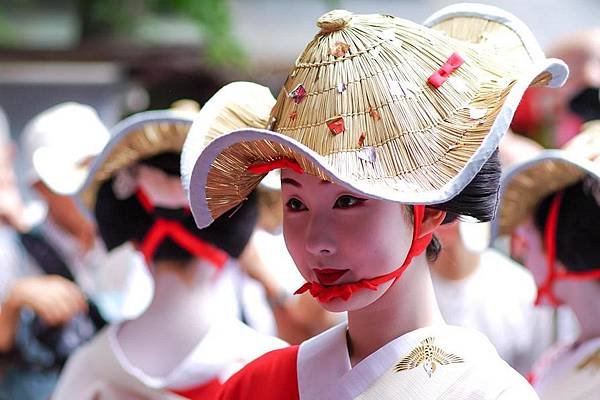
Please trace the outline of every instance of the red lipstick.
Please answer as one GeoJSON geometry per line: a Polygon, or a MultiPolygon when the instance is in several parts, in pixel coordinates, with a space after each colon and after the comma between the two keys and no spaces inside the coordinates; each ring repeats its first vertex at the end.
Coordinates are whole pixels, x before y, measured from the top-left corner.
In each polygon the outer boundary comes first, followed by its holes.
{"type": "Polygon", "coordinates": [[[320,283],[325,285],[329,285],[333,284],[349,271],[349,269],[328,269],[330,268],[320,269],[314,268],[313,271],[317,277],[320,283]]]}

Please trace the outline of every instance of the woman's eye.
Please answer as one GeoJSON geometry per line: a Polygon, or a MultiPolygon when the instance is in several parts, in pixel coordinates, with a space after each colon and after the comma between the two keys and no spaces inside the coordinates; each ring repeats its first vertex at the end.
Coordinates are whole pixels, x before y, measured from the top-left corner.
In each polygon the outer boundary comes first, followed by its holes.
{"type": "Polygon", "coordinates": [[[286,204],[286,208],[291,211],[295,212],[307,210],[306,206],[299,200],[295,198],[292,198],[288,200],[286,204]]]}
{"type": "Polygon", "coordinates": [[[353,196],[347,195],[343,195],[345,196],[340,196],[336,201],[334,207],[335,208],[350,208],[354,206],[362,204],[362,203],[367,200],[361,199],[353,196]]]}

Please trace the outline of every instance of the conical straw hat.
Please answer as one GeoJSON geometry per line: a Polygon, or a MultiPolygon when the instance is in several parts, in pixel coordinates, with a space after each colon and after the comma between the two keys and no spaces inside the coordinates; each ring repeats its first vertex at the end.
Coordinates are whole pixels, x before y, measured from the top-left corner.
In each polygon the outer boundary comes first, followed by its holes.
{"type": "Polygon", "coordinates": [[[173,104],[172,109],[167,110],[143,112],[127,118],[115,126],[112,132],[112,139],[95,162],[80,195],[81,200],[88,209],[93,209],[98,190],[104,181],[108,180],[119,170],[135,164],[141,160],[165,152],[182,152],[182,160],[192,157],[196,159],[198,155],[189,149],[198,149],[213,139],[227,132],[245,127],[264,127],[268,120],[269,113],[275,101],[268,89],[262,86],[245,82],[235,82],[224,87],[213,96],[198,113],[197,103],[189,100],[181,100],[173,104]],[[195,136],[191,141],[200,140],[202,146],[188,146],[185,153],[183,146],[188,136],[195,136]]]}
{"type": "Polygon", "coordinates": [[[139,161],[166,152],[181,152],[183,145],[196,113],[192,112],[176,110],[162,110],[158,111],[149,111],[136,114],[123,120],[112,129],[111,139],[99,156],[95,159],[85,182],[79,193],[79,199],[88,210],[94,210],[97,194],[99,189],[105,181],[113,177],[119,170],[134,165],[139,161]]]}
{"type": "Polygon", "coordinates": [[[243,201],[264,176],[247,171],[251,166],[280,159],[290,159],[300,165],[304,171],[341,185],[369,197],[411,204],[441,204],[456,195],[470,182],[497,147],[525,90],[531,85],[561,86],[569,72],[561,60],[546,59],[528,28],[515,17],[494,7],[465,4],[443,9],[429,19],[426,26],[386,15],[355,15],[347,11],[335,10],[324,15],[316,22],[320,30],[298,58],[278,97],[267,129],[246,129],[221,136],[202,149],[199,157],[187,170],[192,174],[184,179],[196,222],[202,227],[243,201]]]}
{"type": "Polygon", "coordinates": [[[562,150],[545,150],[532,159],[516,165],[508,171],[502,181],[502,194],[498,217],[494,224],[495,235],[510,234],[514,229],[531,215],[542,200],[551,194],[562,190],[588,176],[592,179],[600,181],[600,121],[591,121],[584,125],[582,132],[565,145],[562,150]]]}

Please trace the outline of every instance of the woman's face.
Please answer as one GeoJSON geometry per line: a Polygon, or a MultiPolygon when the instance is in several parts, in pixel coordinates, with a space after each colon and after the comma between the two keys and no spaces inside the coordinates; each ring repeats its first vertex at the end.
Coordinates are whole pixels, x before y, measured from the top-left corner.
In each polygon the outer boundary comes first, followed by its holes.
{"type": "MultiPolygon", "coordinates": [[[[536,286],[539,287],[545,283],[548,276],[547,255],[544,247],[543,236],[536,227],[531,216],[529,219],[518,227],[515,232],[517,239],[521,242],[521,246],[519,257],[522,261],[525,267],[532,273],[536,286]]],[[[554,281],[552,290],[557,299],[562,301],[569,290],[564,280],[554,281]]],[[[564,268],[562,264],[556,259],[554,268],[558,270],[564,268]]],[[[545,298],[541,300],[543,305],[550,305],[545,298]]]]}
{"type": "MultiPolygon", "coordinates": [[[[308,282],[316,282],[326,285],[349,283],[390,273],[400,267],[404,261],[412,240],[412,223],[405,207],[396,203],[365,198],[336,184],[323,181],[319,178],[308,174],[301,174],[285,169],[282,173],[282,197],[284,209],[283,227],[286,245],[300,272],[308,282]]],[[[377,291],[365,290],[358,291],[347,301],[336,299],[323,305],[327,310],[336,312],[357,310],[366,307],[381,297],[391,285],[393,281],[380,285],[377,291]]]]}
{"type": "Polygon", "coordinates": [[[524,265],[533,275],[535,282],[538,287],[544,283],[547,276],[547,267],[546,254],[544,249],[542,236],[536,227],[531,217],[518,227],[515,232],[516,239],[521,243],[519,252],[516,256],[521,259],[524,265]]]}

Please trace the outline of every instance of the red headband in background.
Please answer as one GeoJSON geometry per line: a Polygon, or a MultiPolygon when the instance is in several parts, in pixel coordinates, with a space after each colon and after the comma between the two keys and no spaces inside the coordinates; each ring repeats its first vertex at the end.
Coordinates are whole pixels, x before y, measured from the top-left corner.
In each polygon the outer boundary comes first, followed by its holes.
{"type": "Polygon", "coordinates": [[[564,269],[558,270],[556,266],[556,243],[558,223],[558,219],[563,197],[563,193],[559,192],[554,197],[551,204],[544,231],[544,243],[546,251],[546,257],[547,275],[543,284],[539,286],[535,303],[537,305],[541,304],[544,298],[547,298],[550,304],[555,307],[563,304],[556,296],[554,289],[555,282],[561,280],[575,280],[580,281],[587,280],[600,279],[600,269],[583,272],[570,272],[564,269]]]}
{"type": "MultiPolygon", "coordinates": [[[[154,254],[160,245],[165,239],[169,238],[193,255],[201,259],[204,259],[212,263],[217,268],[222,268],[229,258],[228,254],[224,251],[209,243],[202,240],[195,236],[182,226],[179,222],[162,218],[157,218],[139,245],[139,249],[142,253],[148,265],[151,265],[154,254]]],[[[154,215],[154,206],[150,201],[147,195],[141,189],[137,189],[136,196],[139,202],[149,215],[154,215]]]]}

